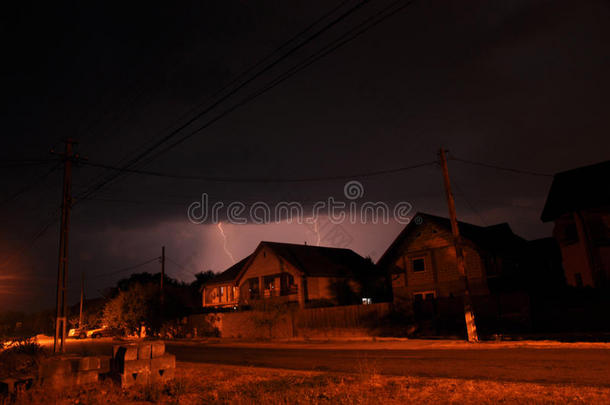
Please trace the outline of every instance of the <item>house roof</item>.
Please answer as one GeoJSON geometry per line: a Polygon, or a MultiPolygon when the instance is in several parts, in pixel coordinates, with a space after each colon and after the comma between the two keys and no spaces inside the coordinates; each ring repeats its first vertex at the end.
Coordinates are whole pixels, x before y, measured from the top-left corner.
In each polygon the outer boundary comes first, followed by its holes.
{"type": "MultiPolygon", "coordinates": [[[[525,247],[526,241],[522,238],[515,234],[507,223],[501,223],[489,226],[483,227],[464,222],[458,221],[458,225],[461,237],[470,241],[482,249],[499,254],[514,252],[525,247]]],[[[385,266],[394,258],[395,254],[409,234],[420,226],[416,221],[410,221],[378,261],[378,265],[385,266]]],[[[419,217],[424,221],[420,224],[431,223],[451,231],[451,224],[450,219],[446,218],[424,213],[417,213],[414,218],[419,217]]]]}
{"type": "Polygon", "coordinates": [[[246,270],[258,251],[263,247],[267,247],[299,270],[306,276],[347,276],[352,275],[354,271],[363,269],[370,264],[366,259],[349,249],[322,247],[307,245],[262,241],[254,252],[204,284],[206,285],[214,285],[224,283],[236,282],[246,270]]]}
{"type": "Polygon", "coordinates": [[[548,222],[553,220],[566,213],[580,210],[606,206],[610,206],[610,188],[601,183],[605,181],[610,175],[610,161],[599,163],[562,172],[555,174],[541,217],[542,222],[548,222]]]}
{"type": "Polygon", "coordinates": [[[206,285],[212,285],[226,283],[230,283],[234,281],[237,277],[240,271],[248,261],[251,255],[249,255],[243,259],[233,265],[221,273],[220,273],[210,280],[203,284],[206,285]]]}
{"type": "Polygon", "coordinates": [[[263,241],[259,246],[266,246],[273,250],[277,255],[283,258],[292,264],[307,276],[343,276],[350,275],[355,271],[363,268],[370,264],[367,260],[350,249],[326,247],[263,241]]]}

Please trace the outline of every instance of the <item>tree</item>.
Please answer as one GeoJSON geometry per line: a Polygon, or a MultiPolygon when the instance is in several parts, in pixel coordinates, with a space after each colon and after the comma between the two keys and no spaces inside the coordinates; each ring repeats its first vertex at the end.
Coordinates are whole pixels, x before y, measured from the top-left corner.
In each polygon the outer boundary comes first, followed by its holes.
{"type": "Polygon", "coordinates": [[[103,313],[103,322],[106,326],[123,330],[127,334],[137,333],[142,325],[152,331],[159,328],[159,291],[158,286],[151,284],[140,284],[136,283],[131,285],[126,291],[119,291],[118,295],[112,299],[105,305],[103,313]]]}
{"type": "Polygon", "coordinates": [[[145,284],[132,282],[127,290],[119,290],[115,297],[109,300],[103,309],[103,324],[109,327],[121,329],[127,334],[137,333],[143,325],[149,333],[158,333],[165,322],[179,318],[187,314],[188,312],[184,302],[184,297],[188,292],[188,287],[175,283],[164,288],[164,302],[161,308],[160,289],[158,284],[153,282],[145,284]]]}

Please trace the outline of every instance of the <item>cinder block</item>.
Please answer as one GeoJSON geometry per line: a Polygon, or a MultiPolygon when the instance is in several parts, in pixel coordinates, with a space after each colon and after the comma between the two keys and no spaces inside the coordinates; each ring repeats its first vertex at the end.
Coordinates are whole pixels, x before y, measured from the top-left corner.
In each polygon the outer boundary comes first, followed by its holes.
{"type": "Polygon", "coordinates": [[[151,357],[152,350],[151,343],[140,343],[138,347],[138,359],[150,359],[151,357]]]}
{"type": "Polygon", "coordinates": [[[87,384],[91,383],[95,383],[99,381],[99,370],[87,370],[85,371],[78,371],[72,375],[72,383],[75,385],[87,384]]]}
{"type": "Polygon", "coordinates": [[[39,377],[46,378],[56,376],[63,376],[71,373],[73,369],[72,363],[74,358],[64,357],[60,357],[58,358],[54,358],[44,359],[40,362],[39,367],[39,377]]]}
{"type": "Polygon", "coordinates": [[[105,374],[110,372],[111,370],[111,357],[109,356],[99,356],[100,362],[100,366],[99,370],[98,370],[100,374],[105,374]]]}
{"type": "Polygon", "coordinates": [[[72,371],[74,372],[83,371],[96,370],[101,367],[101,362],[99,356],[88,356],[86,357],[77,357],[71,360],[72,364],[72,371]]]}
{"type": "Polygon", "coordinates": [[[31,388],[35,380],[35,376],[23,376],[19,378],[8,378],[0,380],[0,394],[12,394],[17,391],[24,390],[31,388]]]}
{"type": "Polygon", "coordinates": [[[170,369],[165,369],[151,370],[150,377],[150,384],[159,383],[163,383],[175,379],[175,368],[168,368],[170,369]]]}
{"type": "Polygon", "coordinates": [[[13,378],[7,378],[0,380],[0,394],[10,394],[14,393],[15,387],[17,380],[13,378]]]}
{"type": "Polygon", "coordinates": [[[162,356],[165,352],[165,343],[161,341],[157,341],[155,342],[151,342],[152,358],[154,358],[162,356]]]}
{"type": "Polygon", "coordinates": [[[138,356],[138,349],[137,345],[133,344],[126,345],[113,345],[113,359],[121,361],[137,360],[138,356]]]}
{"type": "Polygon", "coordinates": [[[118,373],[137,373],[143,371],[150,371],[150,359],[139,359],[137,360],[133,360],[122,362],[119,366],[118,373]]]}
{"type": "Polygon", "coordinates": [[[150,367],[151,371],[173,369],[175,369],[175,355],[167,353],[162,356],[154,358],[150,360],[150,367]]]}
{"type": "Polygon", "coordinates": [[[150,370],[143,371],[130,373],[124,373],[119,375],[121,387],[126,388],[130,387],[134,385],[139,385],[146,384],[150,383],[150,370]]]}

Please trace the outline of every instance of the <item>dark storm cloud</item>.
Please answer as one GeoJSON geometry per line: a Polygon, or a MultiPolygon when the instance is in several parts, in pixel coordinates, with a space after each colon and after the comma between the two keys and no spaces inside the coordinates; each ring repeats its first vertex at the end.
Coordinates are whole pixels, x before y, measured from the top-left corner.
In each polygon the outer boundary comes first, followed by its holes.
{"type": "MultiPolygon", "coordinates": [[[[142,168],[173,173],[231,177],[310,177],[347,174],[398,167],[434,160],[440,145],[462,158],[549,173],[608,159],[607,95],[610,91],[607,1],[422,1],[415,4],[142,168]]],[[[160,6],[99,3],[51,4],[15,3],[3,13],[3,137],[2,160],[44,156],[64,135],[80,139],[79,151],[91,161],[118,165],[185,120],[185,112],[205,102],[237,75],[332,7],[328,2],[247,2],[227,1],[160,6]]],[[[92,201],[76,202],[72,224],[72,266],[94,274],[155,255],[161,243],[172,243],[175,254],[194,266],[221,263],[217,235],[193,229],[186,219],[186,206],[206,192],[216,201],[314,201],[342,195],[343,182],[280,184],[237,184],[198,182],[130,175],[101,189],[92,201]],[[211,249],[202,259],[202,243],[211,249]]],[[[450,161],[459,215],[474,224],[507,221],[526,238],[551,234],[538,219],[550,182],[548,178],[505,173],[450,161]]],[[[60,176],[57,171],[30,192],[2,207],[3,251],[10,252],[27,242],[59,205],[60,176]]],[[[445,215],[441,177],[437,168],[431,167],[363,180],[367,200],[409,201],[419,210],[445,215]]],[[[56,243],[56,226],[26,254],[31,274],[53,279],[56,243]]],[[[246,89],[246,94],[381,7],[374,1],[357,15],[246,89]]],[[[49,167],[3,170],[4,197],[46,173],[49,167]]],[[[75,169],[74,188],[77,194],[108,172],[85,166],[75,169]]],[[[363,250],[367,240],[387,240],[389,230],[380,227],[381,239],[367,230],[358,238],[363,250]]]]}

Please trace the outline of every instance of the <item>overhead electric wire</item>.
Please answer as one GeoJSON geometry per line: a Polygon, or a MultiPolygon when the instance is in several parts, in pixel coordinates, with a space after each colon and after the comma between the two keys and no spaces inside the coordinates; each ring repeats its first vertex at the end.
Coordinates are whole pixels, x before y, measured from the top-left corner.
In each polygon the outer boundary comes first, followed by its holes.
{"type": "Polygon", "coordinates": [[[27,249],[31,249],[36,242],[42,237],[53,224],[59,220],[59,216],[57,215],[52,218],[43,225],[24,245],[5,260],[0,266],[3,267],[7,265],[16,257],[23,253],[27,249]]]}
{"type": "Polygon", "coordinates": [[[333,52],[340,47],[352,41],[370,29],[412,4],[414,0],[405,2],[399,0],[392,3],[383,9],[359,24],[307,58],[286,71],[281,75],[270,82],[263,88],[251,94],[241,101],[221,113],[196,129],[163,148],[145,162],[148,163],[210,126],[232,112],[258,97],[264,94],[294,75],[324,57],[333,52]],[[394,10],[391,9],[398,5],[394,10]]]}
{"type": "Polygon", "coordinates": [[[287,183],[310,182],[341,180],[372,177],[402,172],[426,166],[436,165],[436,161],[431,161],[412,165],[389,169],[348,174],[327,176],[297,177],[289,178],[267,177],[229,177],[217,176],[187,175],[135,169],[125,169],[108,165],[91,162],[82,162],[83,165],[117,171],[123,171],[131,173],[150,176],[184,180],[236,183],[287,183]]]}
{"type": "Polygon", "coordinates": [[[314,27],[326,19],[353,0],[344,0],[336,6],[321,16],[288,40],[283,43],[277,48],[258,61],[258,62],[244,70],[210,97],[206,98],[205,101],[199,103],[184,113],[180,115],[180,117],[171,124],[167,126],[163,129],[162,133],[177,125],[195,111],[205,106],[210,100],[214,100],[225,92],[247,75],[251,73],[274,56],[304,35],[314,27]]]}
{"type": "Polygon", "coordinates": [[[3,160],[0,164],[0,168],[5,168],[37,166],[44,165],[55,161],[57,160],[48,158],[46,159],[33,159],[11,160],[3,160]]]}
{"type": "MultiPolygon", "coordinates": [[[[132,159],[127,164],[123,165],[123,169],[130,168],[142,160],[156,149],[161,146],[204,115],[211,111],[227,99],[290,56],[343,20],[369,2],[371,0],[360,0],[357,4],[353,6],[293,47],[276,60],[269,64],[252,76],[206,108],[159,140],[132,159]]],[[[82,195],[78,197],[81,199],[85,199],[98,190],[122,174],[124,170],[110,176],[88,190],[82,195]]]]}
{"type": "Polygon", "coordinates": [[[480,162],[463,159],[457,157],[451,156],[449,160],[457,161],[471,165],[483,167],[490,168],[498,170],[512,172],[516,173],[542,177],[553,177],[553,175],[551,174],[536,172],[525,170],[506,167],[480,162]]]}
{"type": "Polygon", "coordinates": [[[471,203],[455,180],[454,176],[452,179],[452,184],[458,192],[460,196],[462,199],[470,209],[480,220],[483,225],[488,226],[488,224],[481,214],[480,213],[472,203],[471,203]]]}
{"type": "Polygon", "coordinates": [[[167,256],[165,256],[165,259],[169,262],[181,269],[183,272],[181,272],[184,276],[184,271],[190,275],[195,276],[196,274],[196,273],[191,271],[191,270],[186,269],[184,266],[173,260],[167,256]]]}
{"type": "Polygon", "coordinates": [[[15,199],[21,195],[29,191],[35,187],[39,184],[43,182],[54,172],[59,169],[61,163],[58,163],[52,167],[46,172],[42,175],[38,177],[32,182],[24,187],[20,189],[0,202],[0,206],[5,204],[15,199]]]}
{"type": "Polygon", "coordinates": [[[156,261],[158,262],[159,258],[160,257],[155,257],[144,262],[134,265],[127,267],[122,268],[108,272],[101,273],[91,276],[87,278],[88,280],[101,278],[118,274],[139,268],[156,261]]]}

